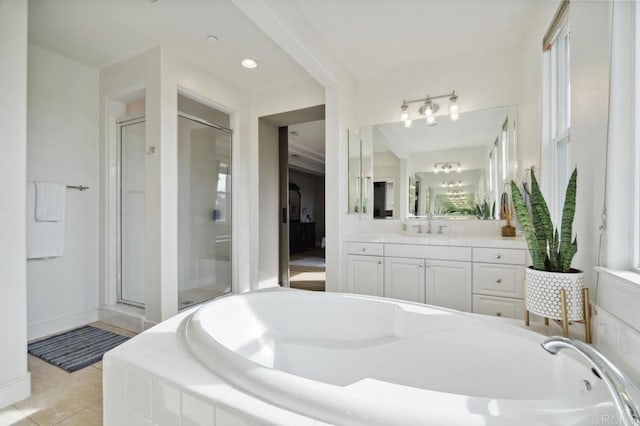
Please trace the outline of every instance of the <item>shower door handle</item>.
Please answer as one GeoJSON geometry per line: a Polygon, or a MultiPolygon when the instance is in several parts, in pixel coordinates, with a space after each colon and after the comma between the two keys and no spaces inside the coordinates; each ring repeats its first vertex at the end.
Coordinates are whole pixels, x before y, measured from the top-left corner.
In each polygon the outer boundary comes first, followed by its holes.
{"type": "Polygon", "coordinates": [[[287,210],[286,208],[282,208],[282,224],[286,224],[287,222],[287,210]]]}

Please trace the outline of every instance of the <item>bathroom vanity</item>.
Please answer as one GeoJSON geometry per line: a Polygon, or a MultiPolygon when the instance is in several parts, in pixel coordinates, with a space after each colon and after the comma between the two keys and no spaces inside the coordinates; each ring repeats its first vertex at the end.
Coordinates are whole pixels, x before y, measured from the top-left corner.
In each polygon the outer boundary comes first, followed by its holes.
{"type": "Polygon", "coordinates": [[[345,290],[350,293],[380,296],[435,305],[462,311],[520,319],[524,318],[524,275],[527,262],[526,242],[521,238],[505,238],[488,235],[451,236],[434,234],[430,236],[417,234],[356,234],[345,237],[348,276],[345,290]]]}

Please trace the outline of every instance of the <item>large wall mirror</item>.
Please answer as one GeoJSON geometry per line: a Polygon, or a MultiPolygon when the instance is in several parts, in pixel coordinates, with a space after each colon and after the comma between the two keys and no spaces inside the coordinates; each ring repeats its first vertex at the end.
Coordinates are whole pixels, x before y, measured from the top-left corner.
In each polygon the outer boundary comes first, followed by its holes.
{"type": "Polygon", "coordinates": [[[436,125],[427,125],[425,120],[414,120],[411,127],[405,127],[402,122],[363,127],[360,132],[361,145],[372,147],[373,165],[368,179],[363,172],[362,193],[370,194],[370,214],[376,219],[395,219],[431,217],[499,219],[501,193],[508,190],[508,183],[517,176],[517,106],[507,106],[461,113],[458,120],[452,121],[446,116],[440,117],[436,125]]]}

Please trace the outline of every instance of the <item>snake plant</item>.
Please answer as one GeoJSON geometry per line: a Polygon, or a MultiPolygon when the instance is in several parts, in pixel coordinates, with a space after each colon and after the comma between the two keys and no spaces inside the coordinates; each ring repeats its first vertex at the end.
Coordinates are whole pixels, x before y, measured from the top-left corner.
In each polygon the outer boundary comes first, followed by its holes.
{"type": "Polygon", "coordinates": [[[569,181],[566,192],[560,231],[553,226],[548,208],[532,169],[531,174],[531,192],[524,186],[524,190],[530,201],[530,210],[523,195],[515,182],[511,181],[512,196],[517,218],[524,231],[524,233],[533,263],[533,269],[545,271],[567,273],[571,272],[571,262],[577,251],[577,242],[575,238],[571,241],[573,232],[572,227],[575,214],[577,175],[577,169],[574,169],[569,181]]]}

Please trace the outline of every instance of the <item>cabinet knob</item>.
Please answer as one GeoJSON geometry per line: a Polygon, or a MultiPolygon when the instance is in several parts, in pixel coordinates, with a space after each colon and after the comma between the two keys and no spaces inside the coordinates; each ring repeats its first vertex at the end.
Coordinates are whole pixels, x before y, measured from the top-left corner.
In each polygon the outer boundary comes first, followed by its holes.
{"type": "Polygon", "coordinates": [[[499,254],[497,256],[496,254],[496,259],[501,259],[502,256],[499,254]]]}
{"type": "Polygon", "coordinates": [[[497,317],[501,317],[502,316],[501,312],[497,312],[496,315],[497,317]]]}
{"type": "Polygon", "coordinates": [[[364,246],[362,249],[362,252],[366,252],[366,248],[364,246]]]}
{"type": "Polygon", "coordinates": [[[431,265],[427,263],[426,266],[428,268],[432,267],[431,266],[431,265]]]}
{"type": "Polygon", "coordinates": [[[501,283],[502,281],[500,278],[496,280],[496,283],[501,283]]]}
{"type": "Polygon", "coordinates": [[[382,261],[380,260],[379,259],[378,264],[382,264],[382,261]]]}
{"type": "Polygon", "coordinates": [[[419,263],[421,264],[417,265],[421,268],[425,266],[423,263],[419,263]]]}

